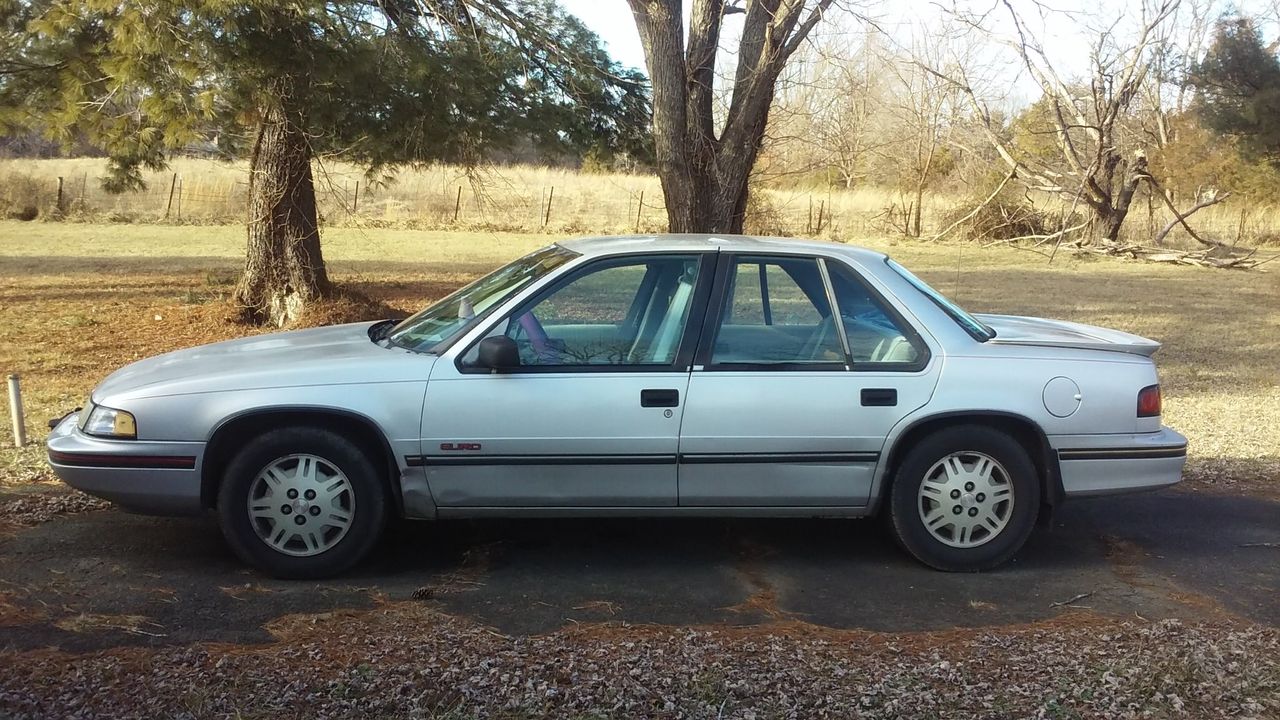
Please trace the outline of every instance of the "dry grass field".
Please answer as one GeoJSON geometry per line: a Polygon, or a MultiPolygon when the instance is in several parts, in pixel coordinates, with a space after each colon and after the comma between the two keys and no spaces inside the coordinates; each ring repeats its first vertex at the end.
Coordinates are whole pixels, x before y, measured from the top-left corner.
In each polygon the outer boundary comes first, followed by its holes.
{"type": "MultiPolygon", "coordinates": [[[[1166,398],[1166,421],[1191,437],[1190,484],[1276,494],[1280,484],[1280,446],[1273,430],[1280,425],[1280,274],[1179,267],[1059,255],[1051,265],[1039,255],[1009,249],[865,239],[860,243],[888,251],[971,310],[1047,316],[1113,326],[1163,341],[1160,362],[1166,398]]],[[[225,322],[227,296],[243,258],[244,231],[238,227],[0,222],[0,372],[22,374],[30,432],[37,441],[23,451],[0,451],[0,485],[49,482],[40,442],[45,420],[79,405],[90,389],[110,371],[135,359],[186,346],[241,335],[253,330],[225,322]]],[[[428,231],[348,227],[327,229],[323,245],[335,281],[409,312],[493,267],[554,239],[546,234],[428,231]]],[[[3,443],[10,437],[6,416],[3,443]]]]}
{"type": "MultiPolygon", "coordinates": [[[[360,168],[348,164],[319,162],[315,166],[316,190],[322,220],[327,227],[425,229],[460,231],[541,233],[550,235],[661,232],[666,224],[658,178],[646,174],[586,173],[566,168],[511,166],[472,170],[446,165],[404,169],[387,181],[370,183],[360,168]]],[[[247,163],[179,157],[167,171],[144,173],[146,190],[118,195],[107,194],[98,185],[106,164],[101,158],[70,159],[0,159],[0,218],[21,215],[26,209],[48,217],[56,206],[58,179],[62,177],[64,218],[81,223],[239,224],[244,220],[248,183],[247,163]]],[[[759,187],[748,210],[748,233],[816,237],[845,241],[898,232],[888,216],[895,206],[898,220],[909,198],[883,188],[835,189],[759,187]]],[[[1197,214],[1193,224],[1207,236],[1230,242],[1270,245],[1280,243],[1280,208],[1233,199],[1197,214]]],[[[1148,242],[1170,218],[1164,208],[1137,201],[1123,235],[1128,242],[1148,242]]],[[[953,211],[974,201],[959,195],[930,193],[924,197],[924,235],[941,231],[953,211]]],[[[1070,210],[1061,201],[1041,197],[1036,201],[1054,214],[1070,210]]],[[[1169,236],[1173,244],[1191,243],[1179,228],[1169,236]]]]}
{"type": "MultiPolygon", "coordinates": [[[[657,232],[666,227],[662,196],[657,177],[643,174],[581,173],[571,169],[522,166],[472,170],[445,165],[403,170],[388,182],[371,184],[362,171],[350,164],[316,164],[316,188],[323,222],[332,227],[384,227],[550,233],[592,233],[657,232]]],[[[163,220],[193,224],[239,223],[244,218],[248,172],[246,163],[187,158],[176,160],[168,171],[145,173],[146,190],[110,196],[97,184],[105,166],[99,158],[35,160],[0,160],[0,186],[8,185],[18,190],[0,191],[0,216],[32,196],[39,210],[47,213],[55,207],[58,177],[63,178],[65,210],[72,221],[151,222],[163,220]]],[[[757,232],[814,235],[820,218],[822,235],[834,238],[866,235],[882,225],[877,218],[896,200],[892,193],[878,189],[835,191],[765,189],[751,211],[757,232]]],[[[952,198],[938,196],[927,199],[926,218],[934,218],[956,203],[952,198]]]]}

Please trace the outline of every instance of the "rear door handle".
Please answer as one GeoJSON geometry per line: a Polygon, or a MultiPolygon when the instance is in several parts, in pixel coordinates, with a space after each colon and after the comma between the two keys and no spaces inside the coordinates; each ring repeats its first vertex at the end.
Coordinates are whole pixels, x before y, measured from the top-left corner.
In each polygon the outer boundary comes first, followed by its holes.
{"type": "Polygon", "coordinates": [[[861,390],[861,406],[872,406],[885,407],[896,406],[897,402],[897,390],[890,388],[865,388],[861,390]]]}
{"type": "Polygon", "coordinates": [[[675,389],[643,389],[641,392],[641,407],[675,407],[679,405],[679,391],[675,389]]]}

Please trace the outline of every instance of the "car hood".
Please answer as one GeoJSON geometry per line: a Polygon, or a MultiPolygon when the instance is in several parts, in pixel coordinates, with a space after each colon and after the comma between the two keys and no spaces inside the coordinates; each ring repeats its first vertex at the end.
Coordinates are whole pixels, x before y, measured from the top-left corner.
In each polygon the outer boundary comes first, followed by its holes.
{"type": "Polygon", "coordinates": [[[1159,342],[1128,333],[1101,327],[1066,321],[1028,317],[983,314],[975,316],[996,331],[996,337],[989,342],[1003,344],[1045,346],[1122,352],[1150,357],[1162,346],[1159,342]]]}
{"type": "Polygon", "coordinates": [[[380,382],[424,381],[429,375],[435,357],[380,345],[370,340],[369,329],[373,323],[366,322],[260,335],[211,344],[172,352],[136,362],[117,371],[104,380],[93,393],[93,401],[106,404],[123,399],[235,390],[380,382]]]}

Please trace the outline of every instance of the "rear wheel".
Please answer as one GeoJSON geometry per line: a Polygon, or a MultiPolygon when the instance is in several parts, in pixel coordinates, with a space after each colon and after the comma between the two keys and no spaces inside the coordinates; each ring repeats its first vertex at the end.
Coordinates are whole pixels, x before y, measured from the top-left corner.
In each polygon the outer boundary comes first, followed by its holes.
{"type": "Polygon", "coordinates": [[[218,512],[221,528],[229,545],[243,560],[275,576],[287,578],[317,578],[335,575],[352,567],[371,550],[387,521],[387,495],[376,466],[361,448],[340,434],[317,428],[295,427],[271,431],[249,442],[229,464],[218,495],[218,512]]]}
{"type": "Polygon", "coordinates": [[[946,571],[979,571],[996,567],[1011,558],[1023,545],[1033,529],[1040,502],[1040,484],[1037,471],[1026,450],[1018,441],[1003,432],[984,426],[956,426],[928,435],[910,449],[894,476],[891,493],[889,518],[892,531],[900,545],[924,564],[946,571]]]}

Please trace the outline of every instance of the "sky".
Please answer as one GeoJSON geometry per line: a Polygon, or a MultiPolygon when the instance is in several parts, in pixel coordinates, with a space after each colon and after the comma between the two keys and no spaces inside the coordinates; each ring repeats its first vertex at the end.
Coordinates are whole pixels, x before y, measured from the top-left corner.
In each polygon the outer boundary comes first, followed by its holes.
{"type": "MultiPolygon", "coordinates": [[[[1139,4],[1133,0],[1105,3],[1094,0],[1039,0],[1035,5],[1026,0],[1015,0],[1015,5],[1031,28],[1042,40],[1056,68],[1065,76],[1082,75],[1088,71],[1089,36],[1079,28],[1081,23],[1104,24],[1121,15],[1133,17],[1139,4]],[[1048,7],[1054,10],[1043,19],[1037,17],[1036,7],[1048,7]]],[[[628,3],[624,0],[560,0],[565,9],[577,16],[601,38],[612,58],[627,66],[645,71],[643,52],[628,3]]],[[[909,45],[911,33],[922,24],[937,26],[943,15],[941,5],[953,3],[977,12],[997,9],[991,17],[1002,18],[1005,13],[996,0],[897,0],[892,2],[864,3],[881,28],[902,46],[909,45]]],[[[1024,104],[1039,95],[1039,90],[1017,63],[1008,63],[1006,80],[1012,104],[1024,104]]],[[[1262,14],[1280,5],[1274,0],[1198,0],[1216,4],[1215,14],[1236,6],[1251,14],[1262,14]]],[[[742,16],[736,15],[727,18],[722,36],[722,48],[731,48],[742,16]]],[[[840,27],[857,26],[846,19],[827,20],[817,31],[840,32],[840,27]]],[[[1184,12],[1196,0],[1182,0],[1184,12]]],[[[1274,26],[1269,34],[1274,36],[1274,26]]]]}

